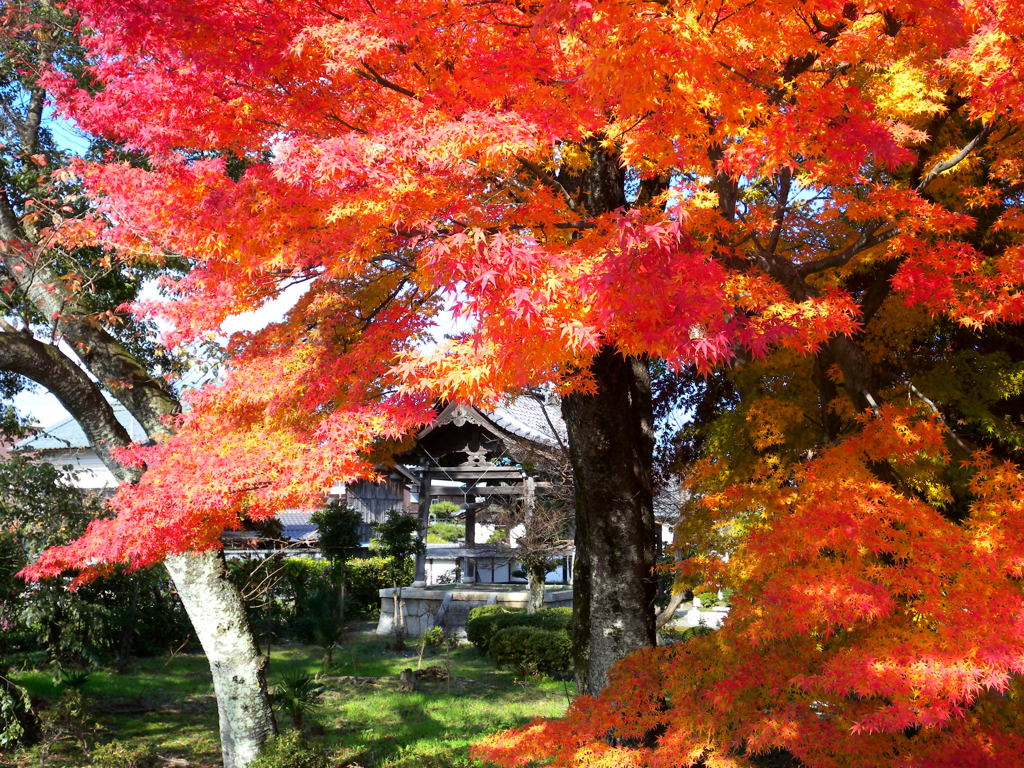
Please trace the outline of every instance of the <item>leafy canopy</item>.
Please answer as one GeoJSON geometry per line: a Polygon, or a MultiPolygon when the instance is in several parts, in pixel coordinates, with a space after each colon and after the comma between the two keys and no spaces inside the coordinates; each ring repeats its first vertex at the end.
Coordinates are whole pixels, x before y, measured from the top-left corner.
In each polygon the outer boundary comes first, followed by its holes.
{"type": "Polygon", "coordinates": [[[151,258],[180,253],[193,263],[170,305],[139,308],[172,320],[171,344],[204,336],[230,314],[256,308],[298,282],[307,290],[282,322],[232,340],[230,373],[223,385],[196,393],[173,438],[123,456],[149,468],[139,485],[118,492],[115,520],[96,522],[77,544],[45,554],[32,573],[40,575],[107,562],[150,562],[187,548],[216,546],[221,530],[314,499],[334,482],[372,474],[378,456],[427,418],[436,397],[482,402],[539,380],[586,392],[588,361],[604,345],[657,359],[667,371],[715,373],[693,389],[702,419],[679,443],[695,463],[687,479],[697,512],[682,544],[698,554],[682,567],[684,577],[735,588],[734,610],[723,631],[670,649],[652,649],[626,661],[601,700],[580,700],[566,720],[499,737],[481,753],[507,766],[550,757],[558,766],[739,765],[753,753],[782,746],[811,766],[1010,764],[1022,753],[1018,691],[1024,647],[1019,449],[1020,324],[1024,310],[1022,9],[1015,0],[899,0],[893,3],[773,0],[472,2],[332,0],[251,5],[220,0],[72,0],[92,34],[85,43],[99,89],[83,90],[58,73],[48,79],[64,110],[86,128],[149,156],[147,168],[112,162],[80,167],[102,213],[63,233],[151,258]],[[463,331],[435,340],[452,316],[463,331]],[[619,189],[624,205],[600,197],[619,189]]]}

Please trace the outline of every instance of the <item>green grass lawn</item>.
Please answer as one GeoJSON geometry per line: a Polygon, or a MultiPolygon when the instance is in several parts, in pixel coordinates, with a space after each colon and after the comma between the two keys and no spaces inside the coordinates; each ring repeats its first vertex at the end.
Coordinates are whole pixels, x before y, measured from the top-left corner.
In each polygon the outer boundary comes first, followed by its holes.
{"type": "MultiPolygon", "coordinates": [[[[567,707],[567,689],[562,682],[517,680],[511,672],[498,671],[471,646],[449,651],[427,649],[422,665],[451,668],[452,681],[421,681],[414,693],[398,692],[398,676],[402,669],[416,666],[417,646],[400,653],[386,649],[386,639],[365,630],[353,632],[336,652],[331,668],[322,676],[324,699],[307,726],[311,740],[329,749],[336,765],[365,768],[442,768],[470,765],[467,748],[473,741],[494,730],[519,724],[537,716],[559,716],[567,707]]],[[[171,657],[134,660],[125,674],[102,669],[91,673],[81,689],[99,729],[92,740],[153,744],[162,757],[182,759],[192,766],[219,766],[216,708],[205,660],[201,656],[178,655],[171,657]]],[[[288,645],[273,648],[268,676],[270,686],[290,671],[321,672],[321,650],[310,646],[288,645]]],[[[52,700],[61,693],[47,673],[28,670],[14,676],[34,696],[52,700]]],[[[75,768],[91,765],[80,749],[68,744],[49,756],[47,768],[75,768]]],[[[22,754],[0,756],[0,768],[40,766],[39,749],[35,748],[22,754]]],[[[290,726],[287,716],[278,715],[282,731],[290,726]]]]}

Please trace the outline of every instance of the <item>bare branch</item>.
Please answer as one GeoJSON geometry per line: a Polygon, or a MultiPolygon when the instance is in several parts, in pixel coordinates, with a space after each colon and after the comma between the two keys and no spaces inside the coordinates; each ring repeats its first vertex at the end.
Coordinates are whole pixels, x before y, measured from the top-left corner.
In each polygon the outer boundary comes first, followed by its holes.
{"type": "Polygon", "coordinates": [[[912,382],[908,381],[907,384],[908,392],[917,398],[929,408],[945,428],[958,447],[966,454],[970,454],[971,450],[954,431],[950,426],[936,404],[919,390],[912,382]]]}

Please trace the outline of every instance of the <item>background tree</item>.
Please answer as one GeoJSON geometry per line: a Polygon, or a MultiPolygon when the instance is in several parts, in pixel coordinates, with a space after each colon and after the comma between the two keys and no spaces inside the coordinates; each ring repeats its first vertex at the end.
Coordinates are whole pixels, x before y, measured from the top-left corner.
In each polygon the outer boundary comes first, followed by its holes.
{"type": "Polygon", "coordinates": [[[384,520],[375,526],[379,537],[372,542],[376,550],[383,556],[389,559],[393,593],[393,625],[396,649],[403,650],[405,640],[404,605],[402,601],[402,591],[407,573],[406,565],[409,559],[423,552],[425,545],[419,537],[419,523],[415,518],[397,509],[391,509],[384,520]]]}
{"type": "Polygon", "coordinates": [[[318,545],[321,551],[331,562],[332,578],[335,585],[336,600],[329,600],[326,595],[317,597],[308,605],[315,620],[314,633],[318,643],[325,648],[325,669],[330,666],[334,648],[343,633],[345,617],[346,591],[348,577],[347,562],[359,552],[361,544],[359,534],[362,517],[360,513],[337,499],[333,499],[312,514],[311,520],[318,528],[318,545]]]}
{"type": "MultiPolygon", "coordinates": [[[[42,77],[56,71],[89,88],[85,55],[78,44],[75,19],[47,2],[6,3],[0,23],[0,132],[4,137],[0,160],[0,233],[3,267],[3,317],[0,321],[0,367],[6,375],[24,377],[50,390],[79,423],[102,460],[118,479],[129,484],[139,478],[140,467],[126,467],[113,454],[131,442],[102,393],[103,389],[122,403],[153,440],[167,434],[181,408],[166,379],[179,371],[155,343],[151,326],[117,309],[136,296],[142,280],[154,271],[152,266],[119,264],[91,238],[86,204],[64,170],[68,153],[54,140],[54,121],[45,119],[47,92],[42,77]],[[56,232],[74,233],[64,245],[55,242],[56,232]]],[[[226,766],[243,765],[253,758],[272,725],[260,664],[239,597],[226,578],[219,552],[184,557],[189,545],[182,543],[165,562],[210,660],[220,714],[226,766]]]]}
{"type": "Polygon", "coordinates": [[[361,514],[337,499],[333,499],[312,514],[311,520],[318,528],[318,547],[330,562],[339,593],[338,602],[339,619],[343,619],[345,612],[345,594],[347,574],[346,567],[348,560],[360,551],[361,545],[359,533],[362,520],[361,514]]]}
{"type": "Polygon", "coordinates": [[[32,461],[21,455],[0,462],[0,527],[4,557],[0,586],[4,598],[0,618],[6,627],[0,646],[0,660],[7,650],[34,650],[41,647],[60,675],[66,667],[78,668],[113,659],[122,667],[130,654],[143,655],[172,650],[196,642],[179,601],[165,578],[151,572],[115,573],[104,581],[69,591],[67,580],[28,585],[15,574],[48,547],[71,540],[83,533],[88,523],[103,513],[103,499],[72,485],[66,473],[47,463],[32,461]]]}

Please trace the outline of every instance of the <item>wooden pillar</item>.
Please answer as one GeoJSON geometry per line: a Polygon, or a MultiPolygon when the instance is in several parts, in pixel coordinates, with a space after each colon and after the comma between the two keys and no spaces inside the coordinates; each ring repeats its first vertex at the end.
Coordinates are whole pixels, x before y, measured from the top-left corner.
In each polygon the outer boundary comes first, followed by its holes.
{"type": "Polygon", "coordinates": [[[470,504],[465,510],[465,547],[472,548],[476,546],[475,536],[476,514],[476,508],[474,504],[470,504]]]}
{"type": "MultiPolygon", "coordinates": [[[[431,496],[430,495],[430,469],[425,467],[422,472],[420,479],[419,502],[418,512],[420,524],[419,534],[421,542],[426,543],[429,521],[431,496]]],[[[426,586],[426,554],[424,545],[424,552],[416,556],[413,586],[426,586]]]]}
{"type": "MultiPolygon", "coordinates": [[[[475,502],[470,502],[465,509],[465,548],[470,549],[475,548],[476,544],[475,538],[476,510],[475,502]]],[[[465,569],[463,575],[463,582],[470,584],[475,583],[478,579],[478,575],[476,558],[467,555],[465,562],[465,569]]]]}

